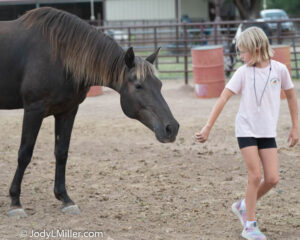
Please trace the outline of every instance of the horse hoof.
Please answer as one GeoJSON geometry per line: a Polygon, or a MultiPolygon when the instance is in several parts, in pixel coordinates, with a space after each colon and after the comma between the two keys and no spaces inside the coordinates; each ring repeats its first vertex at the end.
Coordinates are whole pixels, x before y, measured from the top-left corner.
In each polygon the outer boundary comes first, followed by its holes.
{"type": "Polygon", "coordinates": [[[80,211],[77,205],[72,205],[64,207],[62,209],[63,214],[64,213],[68,213],[74,215],[79,215],[80,213],[80,211]]]}
{"type": "Polygon", "coordinates": [[[21,208],[16,208],[18,209],[12,209],[7,212],[7,215],[10,217],[22,218],[27,217],[27,215],[25,211],[21,208]]]}

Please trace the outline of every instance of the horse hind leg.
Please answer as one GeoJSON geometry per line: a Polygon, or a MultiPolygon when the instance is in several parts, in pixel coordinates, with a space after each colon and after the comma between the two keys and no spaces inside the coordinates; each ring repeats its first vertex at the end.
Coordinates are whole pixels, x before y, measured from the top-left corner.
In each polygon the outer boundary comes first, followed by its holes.
{"type": "Polygon", "coordinates": [[[12,182],[10,188],[9,192],[11,200],[11,209],[7,212],[8,216],[26,217],[27,216],[25,212],[22,208],[22,206],[20,201],[21,187],[22,180],[26,169],[31,160],[36,139],[42,123],[43,119],[44,108],[38,104],[33,104],[24,108],[24,113],[22,131],[21,142],[18,154],[18,165],[12,182]]]}
{"type": "Polygon", "coordinates": [[[77,114],[78,106],[71,114],[65,115],[61,115],[55,116],[55,154],[56,160],[55,181],[54,192],[55,196],[58,200],[62,201],[62,212],[66,213],[70,213],[75,215],[80,214],[79,208],[74,203],[68,195],[65,185],[65,178],[66,166],[68,155],[71,134],[76,114],[77,114]]]}

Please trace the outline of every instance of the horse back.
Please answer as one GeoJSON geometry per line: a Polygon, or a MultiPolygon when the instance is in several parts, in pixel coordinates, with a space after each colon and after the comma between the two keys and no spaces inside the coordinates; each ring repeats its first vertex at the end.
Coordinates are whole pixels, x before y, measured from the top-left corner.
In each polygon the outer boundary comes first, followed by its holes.
{"type": "Polygon", "coordinates": [[[19,20],[12,21],[0,22],[0,109],[13,109],[22,108],[27,104],[37,101],[43,101],[49,105],[45,107],[49,110],[46,115],[54,114],[58,111],[65,111],[62,106],[74,107],[84,100],[87,89],[80,92],[79,97],[76,91],[72,79],[66,79],[67,74],[60,59],[54,57],[51,53],[51,49],[48,41],[43,38],[42,33],[34,28],[27,29],[19,20]]]}

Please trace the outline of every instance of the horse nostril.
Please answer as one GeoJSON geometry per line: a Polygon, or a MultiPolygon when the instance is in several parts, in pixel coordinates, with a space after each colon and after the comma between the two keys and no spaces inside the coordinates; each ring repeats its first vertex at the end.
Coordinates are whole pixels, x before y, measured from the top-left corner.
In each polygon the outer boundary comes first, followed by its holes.
{"type": "Polygon", "coordinates": [[[166,127],[166,131],[167,135],[171,135],[172,133],[172,126],[171,125],[167,125],[166,127]]]}

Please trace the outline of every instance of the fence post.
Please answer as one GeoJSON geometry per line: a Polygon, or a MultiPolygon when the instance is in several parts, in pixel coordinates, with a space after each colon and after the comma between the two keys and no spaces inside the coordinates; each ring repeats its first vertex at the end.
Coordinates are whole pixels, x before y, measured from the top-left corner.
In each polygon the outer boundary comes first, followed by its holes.
{"type": "Polygon", "coordinates": [[[218,38],[217,26],[219,25],[215,24],[214,25],[214,44],[216,45],[218,42],[217,38],[218,38]]]}
{"type": "Polygon", "coordinates": [[[282,43],[281,34],[281,22],[277,22],[277,40],[278,44],[281,44],[282,43]]]}
{"type": "Polygon", "coordinates": [[[227,40],[226,38],[227,45],[228,47],[231,41],[230,34],[231,28],[230,24],[227,24],[227,37],[226,35],[227,40]]]}
{"type": "Polygon", "coordinates": [[[296,72],[296,77],[298,80],[299,76],[298,67],[297,51],[295,43],[295,38],[292,37],[293,49],[295,62],[296,72]]]}
{"type": "MultiPolygon", "coordinates": [[[[154,30],[154,49],[155,51],[158,47],[157,34],[157,28],[155,25],[154,30]]],[[[158,70],[158,57],[155,62],[155,66],[158,70]]]]}
{"type": "Polygon", "coordinates": [[[132,28],[128,27],[128,47],[132,46],[131,45],[131,29],[132,28]]]}
{"type": "Polygon", "coordinates": [[[184,66],[185,82],[186,86],[188,83],[188,53],[187,42],[188,38],[187,33],[187,27],[186,23],[183,24],[184,30],[184,66]]]}
{"type": "MultiPolygon", "coordinates": [[[[176,52],[179,52],[179,48],[178,44],[179,38],[179,27],[180,26],[176,25],[176,52]]],[[[176,57],[176,63],[179,63],[179,58],[177,54],[176,57]]]]}

